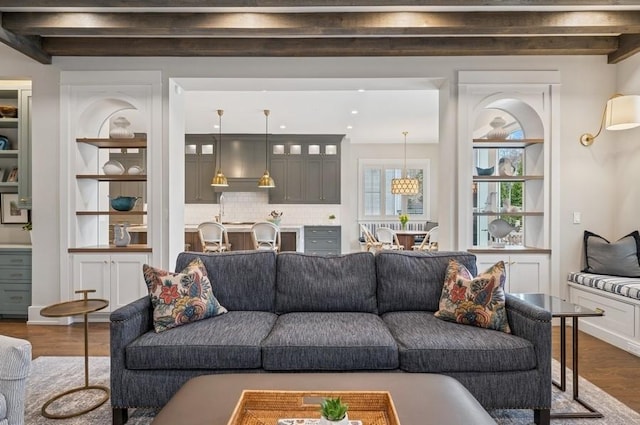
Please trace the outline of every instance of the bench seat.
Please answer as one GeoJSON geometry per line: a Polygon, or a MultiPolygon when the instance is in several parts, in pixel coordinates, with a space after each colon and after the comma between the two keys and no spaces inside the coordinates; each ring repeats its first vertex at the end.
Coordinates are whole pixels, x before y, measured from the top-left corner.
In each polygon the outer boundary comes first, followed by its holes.
{"type": "Polygon", "coordinates": [[[604,316],[600,317],[581,319],[580,329],[591,335],[599,338],[635,355],[640,356],[640,278],[634,278],[578,272],[571,272],[568,276],[569,301],[594,310],[599,309],[604,311],[604,316]]]}

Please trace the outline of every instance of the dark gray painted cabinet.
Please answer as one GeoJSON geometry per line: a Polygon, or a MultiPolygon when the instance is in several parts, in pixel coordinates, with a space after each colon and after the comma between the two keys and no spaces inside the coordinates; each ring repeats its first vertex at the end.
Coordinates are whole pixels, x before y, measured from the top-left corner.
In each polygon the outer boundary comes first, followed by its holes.
{"type": "Polygon", "coordinates": [[[304,226],[304,242],[305,246],[304,251],[306,253],[322,255],[332,254],[333,255],[337,255],[341,254],[341,226],[304,226]]]}
{"type": "Polygon", "coordinates": [[[276,183],[276,188],[270,190],[269,197],[269,202],[273,204],[283,203],[296,204],[340,204],[340,145],[343,135],[273,135],[270,141],[270,172],[276,183]]]}
{"type": "Polygon", "coordinates": [[[216,165],[215,158],[216,146],[214,137],[210,134],[186,134],[185,139],[185,203],[217,203],[217,197],[213,187],[210,185],[215,172],[216,165]]]}

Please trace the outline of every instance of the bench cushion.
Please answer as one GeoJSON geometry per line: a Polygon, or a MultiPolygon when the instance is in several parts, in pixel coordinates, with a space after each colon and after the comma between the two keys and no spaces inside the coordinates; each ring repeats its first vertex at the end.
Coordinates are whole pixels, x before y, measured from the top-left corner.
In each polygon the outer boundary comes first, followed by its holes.
{"type": "Polygon", "coordinates": [[[439,320],[429,312],[392,312],[383,315],[383,319],[398,343],[399,351],[400,369],[409,372],[440,373],[471,372],[485,373],[492,372],[525,371],[536,368],[537,362],[533,344],[525,339],[498,331],[480,328],[439,320]]]}
{"type": "Polygon", "coordinates": [[[615,276],[595,274],[580,272],[573,272],[568,274],[568,281],[589,287],[597,289],[638,300],[640,300],[640,278],[634,278],[615,276]]]}
{"type": "Polygon", "coordinates": [[[162,333],[148,332],[135,340],[126,347],[126,361],[128,369],[256,369],[262,367],[261,350],[260,344],[269,333],[276,320],[277,315],[267,312],[233,311],[225,314],[168,330],[162,333]]]}
{"type": "Polygon", "coordinates": [[[398,365],[398,356],[397,345],[380,317],[374,314],[345,312],[346,313],[291,313],[280,315],[271,333],[263,343],[263,366],[266,370],[293,371],[313,370],[318,371],[334,371],[396,369],[398,365]]]}

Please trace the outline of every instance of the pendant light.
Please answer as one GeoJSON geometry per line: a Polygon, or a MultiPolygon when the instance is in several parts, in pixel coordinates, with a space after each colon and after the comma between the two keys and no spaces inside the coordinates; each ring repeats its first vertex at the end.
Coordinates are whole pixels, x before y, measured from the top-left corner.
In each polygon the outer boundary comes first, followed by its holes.
{"type": "Polygon", "coordinates": [[[417,179],[408,177],[406,171],[406,139],[408,132],[404,131],[402,134],[404,135],[404,162],[402,176],[401,178],[392,179],[391,186],[391,193],[398,195],[417,195],[419,192],[419,183],[417,179]]]}
{"type": "MultiPolygon", "coordinates": [[[[218,187],[228,187],[228,182],[226,176],[222,173],[221,168],[221,155],[217,155],[219,160],[219,165],[211,183],[211,186],[218,187]]],[[[216,151],[221,152],[222,148],[221,144],[222,142],[222,126],[221,121],[224,111],[218,108],[217,113],[219,117],[219,136],[218,143],[221,147],[216,151]]]]}
{"type": "Polygon", "coordinates": [[[266,109],[264,111],[266,125],[265,136],[266,153],[265,160],[266,164],[265,171],[263,175],[260,179],[258,183],[258,187],[267,189],[276,187],[273,178],[270,177],[268,169],[268,154],[269,150],[268,139],[268,119],[270,111],[266,109]]]}

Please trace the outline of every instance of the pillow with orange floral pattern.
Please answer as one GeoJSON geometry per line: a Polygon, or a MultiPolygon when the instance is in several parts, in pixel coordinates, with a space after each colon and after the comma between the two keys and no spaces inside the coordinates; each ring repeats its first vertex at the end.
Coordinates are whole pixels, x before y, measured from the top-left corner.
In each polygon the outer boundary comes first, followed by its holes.
{"type": "Polygon", "coordinates": [[[146,264],[143,265],[143,275],[148,288],[153,308],[153,320],[154,328],[157,333],[179,326],[228,312],[218,301],[213,294],[211,284],[207,276],[206,269],[200,258],[196,258],[183,270],[179,273],[174,273],[152,267],[146,264]]]}
{"type": "Polygon", "coordinates": [[[433,316],[448,321],[511,333],[507,318],[504,287],[506,277],[504,262],[500,261],[476,277],[473,277],[465,266],[452,259],[449,262],[438,310],[433,316]]]}

